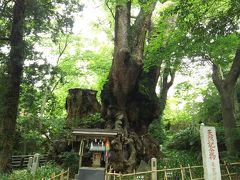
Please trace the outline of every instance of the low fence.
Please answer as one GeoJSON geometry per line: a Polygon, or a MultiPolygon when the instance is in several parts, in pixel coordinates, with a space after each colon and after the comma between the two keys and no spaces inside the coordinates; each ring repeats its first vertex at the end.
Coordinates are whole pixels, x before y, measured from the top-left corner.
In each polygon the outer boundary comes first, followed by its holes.
{"type": "MultiPolygon", "coordinates": [[[[69,167],[66,171],[62,170],[60,174],[55,175],[55,173],[52,174],[50,178],[49,178],[46,179],[52,180],[69,180],[69,167]]],[[[47,178],[42,178],[42,180],[47,180],[45,179],[47,178]]]]}
{"type": "MultiPolygon", "coordinates": [[[[14,169],[23,168],[27,167],[29,159],[29,158],[35,156],[33,155],[13,155],[11,159],[11,164],[14,169]]],[[[44,165],[47,161],[47,155],[40,155],[39,163],[39,167],[40,166],[44,165]]]]}
{"type": "MultiPolygon", "coordinates": [[[[204,177],[203,170],[203,166],[191,166],[189,165],[185,167],[181,166],[178,168],[170,168],[164,167],[164,169],[156,170],[141,172],[135,172],[127,174],[112,172],[112,169],[110,168],[109,172],[106,172],[105,180],[158,180],[156,179],[163,180],[204,180],[203,175],[204,177]]],[[[222,180],[239,180],[240,178],[240,162],[230,163],[228,163],[224,162],[224,164],[220,164],[221,168],[222,180]]]]}

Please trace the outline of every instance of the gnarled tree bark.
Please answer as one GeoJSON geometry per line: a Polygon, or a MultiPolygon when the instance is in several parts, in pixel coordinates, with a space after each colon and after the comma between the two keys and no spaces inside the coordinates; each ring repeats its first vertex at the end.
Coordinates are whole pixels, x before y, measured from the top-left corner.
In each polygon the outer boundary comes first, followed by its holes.
{"type": "Polygon", "coordinates": [[[129,172],[136,168],[136,167],[141,160],[147,161],[152,157],[157,156],[159,152],[159,147],[157,142],[156,142],[147,135],[148,126],[153,120],[153,119],[158,117],[158,111],[159,105],[155,90],[159,73],[159,68],[152,68],[147,72],[143,72],[143,63],[144,59],[143,54],[147,31],[151,21],[151,17],[156,3],[143,2],[140,12],[133,25],[130,25],[130,19],[131,1],[130,1],[116,5],[115,24],[115,45],[112,65],[108,81],[104,86],[101,94],[102,104],[102,116],[107,120],[106,127],[122,131],[124,137],[120,138],[120,137],[112,141],[112,151],[110,159],[110,164],[116,171],[129,172]]]}

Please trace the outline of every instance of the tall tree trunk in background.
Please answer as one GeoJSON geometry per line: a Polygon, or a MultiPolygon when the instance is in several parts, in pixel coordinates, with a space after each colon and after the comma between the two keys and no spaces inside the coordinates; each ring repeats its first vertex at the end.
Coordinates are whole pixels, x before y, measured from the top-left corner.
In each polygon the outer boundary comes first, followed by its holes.
{"type": "Polygon", "coordinates": [[[146,1],[142,8],[133,25],[130,25],[130,17],[131,3],[130,1],[120,4],[116,6],[115,23],[115,45],[112,65],[108,81],[105,85],[101,94],[102,104],[102,115],[107,121],[107,128],[116,129],[123,132],[123,137],[112,140],[112,151],[110,159],[110,163],[116,171],[132,171],[140,162],[142,160],[148,161],[151,157],[158,155],[159,147],[157,143],[147,135],[148,126],[153,120],[153,119],[158,117],[158,101],[155,90],[159,73],[159,68],[152,68],[147,72],[143,72],[143,55],[147,29],[151,22],[152,11],[154,11],[155,3],[150,4],[150,3],[146,1]],[[149,9],[145,7],[149,5],[149,9]]]}
{"type": "Polygon", "coordinates": [[[169,89],[172,85],[174,81],[176,70],[175,68],[171,69],[170,65],[168,62],[167,64],[163,71],[162,77],[162,81],[160,83],[160,90],[159,105],[160,103],[159,108],[159,117],[160,121],[162,119],[164,110],[166,106],[167,97],[169,89]],[[169,75],[170,77],[170,81],[168,81],[169,75]]]}
{"type": "Polygon", "coordinates": [[[240,144],[240,140],[238,134],[238,130],[236,124],[235,113],[235,108],[234,93],[237,80],[240,74],[240,48],[238,48],[233,62],[230,70],[225,79],[223,77],[221,74],[220,69],[217,65],[213,64],[213,71],[212,78],[215,85],[219,93],[221,101],[222,114],[224,130],[225,134],[225,138],[227,150],[229,155],[233,155],[234,156],[238,153],[239,153],[240,144]]]}
{"type": "Polygon", "coordinates": [[[10,166],[10,162],[13,151],[13,146],[15,138],[16,118],[17,118],[18,106],[19,98],[20,86],[22,75],[24,59],[24,46],[23,33],[23,29],[25,14],[25,0],[16,0],[13,9],[13,18],[11,34],[10,41],[11,50],[10,51],[10,55],[9,59],[7,63],[7,81],[6,88],[3,101],[5,105],[1,111],[1,126],[0,149],[0,171],[5,171],[9,170],[10,166]]]}

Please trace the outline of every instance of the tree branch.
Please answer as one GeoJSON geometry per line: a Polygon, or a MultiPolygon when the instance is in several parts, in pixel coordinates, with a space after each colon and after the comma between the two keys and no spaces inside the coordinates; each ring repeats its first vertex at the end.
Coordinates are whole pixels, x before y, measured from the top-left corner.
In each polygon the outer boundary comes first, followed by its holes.
{"type": "Polygon", "coordinates": [[[235,57],[232,64],[231,68],[226,78],[226,83],[230,85],[228,86],[232,86],[231,87],[235,85],[238,78],[240,74],[240,49],[239,47],[236,51],[235,57]]]}
{"type": "Polygon", "coordinates": [[[57,81],[55,83],[53,87],[50,92],[52,94],[61,80],[62,78],[62,74],[57,81]]]}
{"type": "Polygon", "coordinates": [[[128,32],[130,24],[130,11],[128,3],[124,3],[126,4],[117,5],[116,7],[115,28],[115,51],[119,51],[123,49],[127,50],[127,52],[129,48],[128,41],[128,32]]]}
{"type": "Polygon", "coordinates": [[[115,17],[113,12],[108,3],[110,2],[107,0],[106,3],[105,3],[111,14],[113,18],[114,20],[115,18],[115,17]]]}
{"type": "Polygon", "coordinates": [[[61,50],[61,46],[59,42],[59,54],[57,60],[57,66],[61,58],[67,47],[69,43],[68,38],[68,36],[67,36],[63,47],[61,50]]]}
{"type": "Polygon", "coordinates": [[[213,70],[212,77],[213,82],[219,91],[221,91],[221,87],[223,82],[223,78],[222,78],[219,66],[214,63],[213,62],[212,67],[213,70]]]}
{"type": "Polygon", "coordinates": [[[144,48],[145,40],[146,33],[150,26],[151,22],[152,13],[155,7],[156,3],[157,2],[155,2],[151,4],[151,8],[147,11],[142,7],[134,23],[131,27],[130,40],[129,44],[133,54],[136,57],[136,61],[139,61],[141,64],[142,58],[143,60],[142,54],[144,48]]]}
{"type": "Polygon", "coordinates": [[[172,69],[170,68],[170,64],[167,64],[167,68],[166,66],[163,72],[163,84],[165,84],[165,86],[167,89],[168,90],[172,85],[174,81],[176,69],[172,69]],[[168,81],[168,78],[170,74],[170,81],[168,81]]]}
{"type": "Polygon", "coordinates": [[[167,82],[167,85],[168,89],[171,87],[174,81],[175,77],[176,69],[172,69],[172,71],[170,68],[169,72],[170,78],[171,78],[169,82],[167,82]]]}

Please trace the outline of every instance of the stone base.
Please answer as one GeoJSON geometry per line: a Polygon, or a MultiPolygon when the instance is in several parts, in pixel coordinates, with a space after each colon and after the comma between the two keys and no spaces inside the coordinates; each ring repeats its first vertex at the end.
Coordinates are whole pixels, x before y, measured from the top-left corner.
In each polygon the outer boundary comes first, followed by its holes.
{"type": "Polygon", "coordinates": [[[79,173],[75,175],[75,180],[104,180],[105,176],[105,168],[98,168],[86,167],[82,167],[79,169],[79,173]]]}

